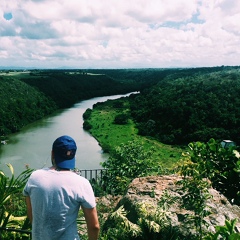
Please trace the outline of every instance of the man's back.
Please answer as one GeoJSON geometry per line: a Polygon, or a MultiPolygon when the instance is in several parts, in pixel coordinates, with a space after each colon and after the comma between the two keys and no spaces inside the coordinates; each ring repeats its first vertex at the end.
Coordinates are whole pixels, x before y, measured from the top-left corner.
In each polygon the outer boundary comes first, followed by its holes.
{"type": "Polygon", "coordinates": [[[73,172],[69,171],[58,171],[51,169],[43,169],[33,172],[24,190],[24,196],[30,196],[31,200],[33,217],[32,232],[33,239],[39,239],[43,240],[66,239],[72,240],[73,239],[79,239],[77,231],[77,227],[76,220],[80,206],[87,208],[92,208],[96,206],[94,195],[89,181],[73,172]]]}

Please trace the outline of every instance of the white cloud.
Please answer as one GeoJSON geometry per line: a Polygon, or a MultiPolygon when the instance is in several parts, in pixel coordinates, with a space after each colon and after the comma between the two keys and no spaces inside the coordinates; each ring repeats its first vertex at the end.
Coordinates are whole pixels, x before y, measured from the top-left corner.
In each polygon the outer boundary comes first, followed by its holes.
{"type": "Polygon", "coordinates": [[[236,0],[146,0],[106,0],[102,1],[98,0],[2,0],[0,4],[0,58],[1,64],[28,67],[59,67],[63,66],[74,67],[99,67],[104,68],[127,67],[169,67],[180,66],[184,67],[201,66],[232,65],[239,65],[240,55],[239,45],[240,41],[240,17],[239,13],[240,1],[236,0]]]}
{"type": "Polygon", "coordinates": [[[236,13],[238,14],[235,14],[231,16],[226,17],[224,22],[223,23],[223,29],[232,33],[238,36],[239,38],[240,34],[240,13],[236,13]]]}

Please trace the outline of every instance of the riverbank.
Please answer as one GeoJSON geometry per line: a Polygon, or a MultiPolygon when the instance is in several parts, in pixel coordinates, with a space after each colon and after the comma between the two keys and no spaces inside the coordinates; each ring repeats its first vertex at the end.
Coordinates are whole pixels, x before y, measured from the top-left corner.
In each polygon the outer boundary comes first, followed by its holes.
{"type": "Polygon", "coordinates": [[[15,170],[15,175],[19,174],[26,169],[27,166],[32,169],[37,169],[49,166],[51,163],[51,147],[54,140],[61,135],[69,135],[74,138],[77,143],[78,149],[76,157],[77,158],[76,167],[82,170],[89,169],[96,169],[101,168],[100,163],[105,161],[110,155],[103,153],[101,148],[95,138],[83,129],[83,114],[88,108],[92,108],[94,104],[107,101],[109,99],[113,99],[129,95],[125,94],[123,95],[116,95],[94,98],[80,102],[69,108],[55,113],[48,117],[42,119],[26,126],[19,132],[8,136],[7,144],[1,145],[0,152],[0,169],[8,173],[9,170],[5,163],[11,163],[15,170]]]}
{"type": "Polygon", "coordinates": [[[78,102],[97,97],[114,95],[119,94],[125,94],[139,89],[136,83],[126,81],[125,83],[115,80],[103,74],[89,74],[80,70],[32,70],[30,71],[10,71],[0,72],[0,92],[1,106],[0,131],[1,141],[4,141],[7,135],[21,131],[21,129],[29,124],[48,116],[56,111],[66,109],[71,107],[78,102]]]}
{"type": "Polygon", "coordinates": [[[91,127],[89,131],[92,136],[97,139],[98,142],[105,152],[109,152],[113,151],[115,147],[119,146],[121,143],[125,144],[129,141],[140,141],[146,149],[153,147],[155,148],[155,152],[152,157],[156,161],[164,168],[171,168],[181,161],[181,156],[183,151],[182,147],[163,144],[151,138],[143,136],[138,135],[138,131],[135,125],[130,116],[129,111],[129,102],[127,98],[120,98],[122,99],[110,100],[100,104],[95,104],[90,116],[87,120],[91,127]],[[127,119],[125,124],[118,124],[114,123],[116,116],[120,115],[124,115],[127,119]]]}

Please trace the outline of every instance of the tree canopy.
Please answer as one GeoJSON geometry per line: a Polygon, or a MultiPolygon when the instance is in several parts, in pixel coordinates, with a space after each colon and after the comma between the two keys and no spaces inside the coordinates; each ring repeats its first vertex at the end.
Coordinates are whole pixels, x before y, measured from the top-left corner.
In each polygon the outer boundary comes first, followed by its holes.
{"type": "Polygon", "coordinates": [[[240,88],[240,69],[230,69],[232,70],[221,71],[204,74],[197,73],[190,76],[176,78],[171,74],[153,86],[143,91],[139,95],[132,99],[131,110],[132,116],[138,125],[139,134],[153,136],[162,142],[179,144],[184,143],[188,143],[194,141],[207,141],[211,138],[218,139],[232,139],[240,144],[240,100],[239,96],[240,88]]]}

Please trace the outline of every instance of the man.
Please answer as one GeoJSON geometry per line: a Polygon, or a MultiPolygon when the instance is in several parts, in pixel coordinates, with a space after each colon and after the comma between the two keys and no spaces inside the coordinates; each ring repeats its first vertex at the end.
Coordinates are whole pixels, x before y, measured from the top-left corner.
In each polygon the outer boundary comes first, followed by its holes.
{"type": "Polygon", "coordinates": [[[52,161],[52,167],[34,171],[31,175],[23,191],[24,196],[26,196],[27,212],[29,218],[32,225],[32,240],[79,240],[76,221],[80,207],[82,208],[87,225],[89,240],[97,240],[100,228],[97,214],[95,198],[92,188],[88,180],[80,176],[71,170],[75,168],[75,155],[77,148],[75,141],[70,136],[61,136],[55,140],[53,144],[51,157],[52,161]]]}

